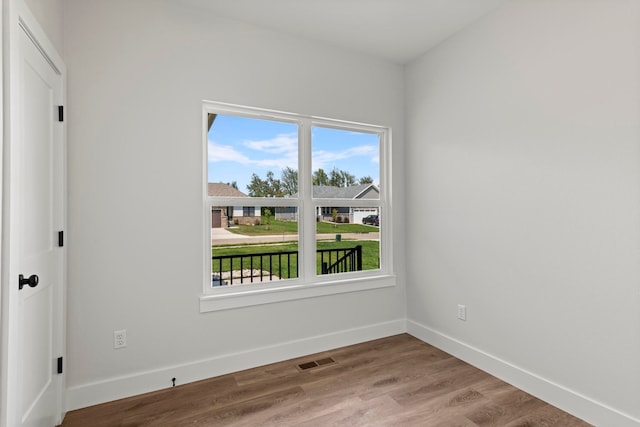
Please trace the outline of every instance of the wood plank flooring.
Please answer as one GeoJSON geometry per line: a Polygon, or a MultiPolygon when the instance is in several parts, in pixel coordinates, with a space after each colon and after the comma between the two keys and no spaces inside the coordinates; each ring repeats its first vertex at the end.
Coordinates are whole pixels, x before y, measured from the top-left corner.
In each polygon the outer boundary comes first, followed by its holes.
{"type": "Polygon", "coordinates": [[[61,427],[205,426],[462,426],[502,426],[509,427],[550,426],[575,427],[588,424],[445,353],[406,334],[402,334],[244,371],[70,412],[66,416],[61,427]],[[298,365],[315,361],[317,366],[303,370],[298,365]]]}

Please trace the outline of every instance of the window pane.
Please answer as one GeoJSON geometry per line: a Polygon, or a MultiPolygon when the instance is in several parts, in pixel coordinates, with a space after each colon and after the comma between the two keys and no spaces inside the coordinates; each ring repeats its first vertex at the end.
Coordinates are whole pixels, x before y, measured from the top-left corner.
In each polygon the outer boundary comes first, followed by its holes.
{"type": "Polygon", "coordinates": [[[314,188],[313,198],[374,199],[379,199],[380,165],[380,140],[377,134],[343,130],[316,126],[312,128],[312,180],[314,188]]]}
{"type": "Polygon", "coordinates": [[[227,184],[237,190],[237,194],[210,194],[210,196],[226,197],[289,197],[297,193],[298,145],[298,126],[291,123],[229,115],[209,114],[208,149],[208,182],[227,184]]]}
{"type": "Polygon", "coordinates": [[[321,275],[380,269],[380,210],[379,206],[365,207],[353,207],[336,205],[317,207],[316,240],[317,253],[316,257],[317,263],[316,274],[321,275]]]}
{"type": "Polygon", "coordinates": [[[211,283],[212,287],[233,285],[264,284],[298,277],[298,213],[296,207],[283,207],[267,208],[259,206],[240,205],[242,206],[213,206],[211,210],[211,235],[212,257],[211,268],[212,276],[211,283]]]}

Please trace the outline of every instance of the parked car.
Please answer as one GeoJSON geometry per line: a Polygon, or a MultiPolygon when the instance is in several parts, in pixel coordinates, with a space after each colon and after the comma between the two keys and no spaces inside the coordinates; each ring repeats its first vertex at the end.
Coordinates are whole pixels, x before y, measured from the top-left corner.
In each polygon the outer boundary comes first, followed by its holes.
{"type": "Polygon", "coordinates": [[[372,225],[376,225],[376,222],[378,222],[378,215],[368,215],[362,219],[362,223],[365,224],[372,225]]]}
{"type": "Polygon", "coordinates": [[[375,226],[379,227],[380,225],[380,220],[379,216],[376,216],[374,223],[375,226]]]}

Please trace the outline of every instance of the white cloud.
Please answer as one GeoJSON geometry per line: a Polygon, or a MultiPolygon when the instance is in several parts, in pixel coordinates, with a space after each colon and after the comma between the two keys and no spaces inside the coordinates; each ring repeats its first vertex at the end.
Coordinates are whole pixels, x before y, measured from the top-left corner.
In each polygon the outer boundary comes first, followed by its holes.
{"type": "Polygon", "coordinates": [[[251,160],[232,146],[224,145],[219,144],[213,141],[209,140],[208,143],[208,162],[213,162],[211,163],[228,161],[235,162],[245,165],[250,164],[251,160]]]}
{"type": "Polygon", "coordinates": [[[370,145],[362,145],[339,151],[329,151],[319,150],[313,152],[313,168],[317,170],[320,168],[326,169],[327,165],[332,166],[333,163],[340,160],[345,160],[353,157],[368,156],[372,156],[372,161],[379,160],[379,156],[377,152],[377,147],[370,145]]]}
{"type": "Polygon", "coordinates": [[[281,134],[272,139],[267,140],[249,141],[244,141],[243,145],[249,149],[271,154],[284,154],[289,156],[293,155],[297,156],[298,146],[298,140],[296,132],[291,134],[281,134]]]}
{"type": "Polygon", "coordinates": [[[238,146],[224,145],[211,140],[208,141],[208,161],[211,163],[224,162],[234,162],[244,166],[253,166],[278,170],[290,167],[297,169],[298,156],[297,147],[297,138],[290,135],[279,135],[272,140],[254,141],[245,141],[242,145],[250,150],[238,150],[238,146]],[[264,157],[270,155],[276,157],[264,157]],[[252,157],[251,149],[254,152],[252,157]]]}
{"type": "MultiPolygon", "coordinates": [[[[212,163],[223,162],[233,162],[243,166],[269,169],[276,172],[287,167],[298,169],[298,139],[296,133],[290,134],[281,134],[271,139],[253,141],[249,140],[243,141],[241,145],[225,145],[209,140],[208,145],[208,161],[212,163]]],[[[335,162],[357,157],[368,157],[372,163],[379,163],[379,154],[377,145],[360,145],[337,151],[318,150],[313,152],[313,165],[314,169],[324,168],[322,169],[332,168],[335,162]]]]}

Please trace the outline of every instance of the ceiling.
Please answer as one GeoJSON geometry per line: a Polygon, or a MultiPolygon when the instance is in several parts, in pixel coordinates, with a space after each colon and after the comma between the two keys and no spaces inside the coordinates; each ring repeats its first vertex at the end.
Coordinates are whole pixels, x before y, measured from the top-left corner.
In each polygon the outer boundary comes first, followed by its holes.
{"type": "Polygon", "coordinates": [[[371,55],[400,64],[410,61],[508,0],[180,0],[184,3],[208,9],[220,15],[269,29],[322,42],[371,55]]]}

